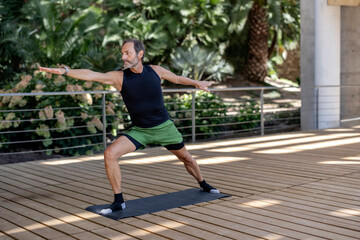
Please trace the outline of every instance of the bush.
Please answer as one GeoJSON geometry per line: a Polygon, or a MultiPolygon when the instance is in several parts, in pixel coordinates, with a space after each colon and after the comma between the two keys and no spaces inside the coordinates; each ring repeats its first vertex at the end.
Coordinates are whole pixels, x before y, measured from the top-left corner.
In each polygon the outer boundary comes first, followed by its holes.
{"type": "MultiPolygon", "coordinates": [[[[57,95],[26,97],[21,96],[5,97],[0,97],[0,137],[1,141],[0,148],[1,152],[32,151],[45,151],[49,155],[55,153],[66,155],[78,155],[91,154],[102,149],[102,134],[103,130],[102,117],[102,94],[76,94],[72,95],[57,95]],[[8,142],[21,142],[16,144],[8,142]]],[[[222,98],[215,94],[201,91],[197,91],[195,95],[196,103],[196,139],[206,139],[218,136],[224,133],[230,134],[242,129],[252,129],[258,125],[259,115],[259,109],[256,102],[248,100],[237,105],[224,102],[222,98]]],[[[97,83],[83,81],[35,71],[34,76],[27,75],[17,76],[19,81],[8,90],[0,90],[0,93],[53,92],[65,92],[99,90],[110,90],[97,83]]],[[[191,139],[192,129],[192,94],[176,94],[172,96],[164,96],[165,104],[171,117],[174,121],[186,140],[191,139]]],[[[111,132],[115,137],[121,126],[128,127],[130,123],[130,118],[119,94],[106,94],[107,132],[111,132]]]]}
{"type": "MultiPolygon", "coordinates": [[[[27,97],[18,96],[6,97],[0,97],[0,122],[1,140],[2,144],[0,146],[1,151],[8,152],[20,151],[28,149],[35,150],[41,150],[45,149],[47,154],[58,153],[72,155],[76,155],[91,154],[102,149],[102,133],[103,127],[102,120],[102,94],[75,94],[73,95],[59,95],[27,97]],[[25,143],[18,145],[6,143],[17,141],[32,141],[31,144],[25,143]],[[31,109],[24,111],[18,111],[23,109],[31,109]]],[[[98,90],[104,90],[104,87],[100,84],[72,79],[66,79],[62,76],[43,73],[35,72],[34,77],[30,75],[18,76],[20,81],[9,90],[0,90],[1,93],[50,92],[64,92],[98,90]]],[[[107,124],[112,133],[115,134],[120,123],[123,122],[122,111],[114,108],[121,100],[117,94],[106,94],[106,113],[115,116],[107,118],[107,124]]]]}
{"type": "MultiPolygon", "coordinates": [[[[243,102],[237,105],[227,103],[218,95],[201,91],[197,91],[195,94],[195,99],[196,103],[195,108],[196,139],[205,139],[215,137],[221,135],[221,132],[234,132],[243,129],[251,129],[259,126],[260,117],[258,103],[249,101],[243,102]],[[236,112],[236,114],[229,114],[230,110],[232,112],[236,112]]],[[[176,94],[173,96],[164,96],[165,103],[171,117],[185,138],[191,136],[192,130],[191,128],[192,94],[186,94],[180,95],[176,94]]]]}

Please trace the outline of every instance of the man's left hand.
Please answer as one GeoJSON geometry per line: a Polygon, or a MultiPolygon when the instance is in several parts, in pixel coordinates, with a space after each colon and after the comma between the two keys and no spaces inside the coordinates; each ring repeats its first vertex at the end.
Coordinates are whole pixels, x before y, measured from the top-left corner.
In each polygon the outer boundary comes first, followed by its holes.
{"type": "Polygon", "coordinates": [[[210,92],[208,88],[208,87],[212,85],[212,83],[205,81],[200,81],[198,82],[196,87],[204,91],[209,92],[210,92]]]}

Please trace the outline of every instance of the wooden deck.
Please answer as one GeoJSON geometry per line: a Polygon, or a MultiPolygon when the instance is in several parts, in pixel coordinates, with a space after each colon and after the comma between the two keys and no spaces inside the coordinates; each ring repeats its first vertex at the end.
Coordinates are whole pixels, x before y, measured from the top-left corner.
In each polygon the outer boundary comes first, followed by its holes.
{"type": "MultiPolygon", "coordinates": [[[[62,239],[83,239],[87,240],[106,239],[218,239],[334,239],[339,240],[360,239],[360,128],[349,129],[332,129],[309,132],[299,132],[256,137],[216,141],[187,145],[189,150],[196,158],[207,181],[232,197],[204,203],[116,221],[85,211],[87,206],[107,203],[112,201],[112,194],[104,169],[103,158],[100,154],[88,157],[46,160],[4,165],[0,165],[0,239],[62,239]]],[[[175,157],[162,148],[152,148],[124,156],[120,161],[123,174],[123,189],[127,200],[172,192],[198,186],[175,157]]]]}

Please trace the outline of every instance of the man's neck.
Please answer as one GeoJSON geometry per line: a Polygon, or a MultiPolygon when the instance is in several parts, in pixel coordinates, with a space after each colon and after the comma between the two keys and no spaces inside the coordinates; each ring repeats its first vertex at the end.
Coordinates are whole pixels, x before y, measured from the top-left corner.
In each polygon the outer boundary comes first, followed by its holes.
{"type": "Polygon", "coordinates": [[[140,61],[139,64],[138,64],[132,68],[130,68],[131,71],[138,74],[142,73],[143,69],[143,65],[140,61]]]}

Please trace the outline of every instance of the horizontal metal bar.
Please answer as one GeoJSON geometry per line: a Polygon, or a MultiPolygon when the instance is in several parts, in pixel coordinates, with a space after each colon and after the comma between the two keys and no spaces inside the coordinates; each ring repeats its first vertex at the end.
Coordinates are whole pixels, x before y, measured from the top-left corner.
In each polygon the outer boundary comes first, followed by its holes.
{"type": "Polygon", "coordinates": [[[292,125],[287,125],[287,127],[279,128],[272,128],[272,126],[269,126],[265,128],[266,130],[271,131],[277,131],[287,129],[296,127],[300,127],[300,125],[296,124],[292,125]]]}
{"type": "Polygon", "coordinates": [[[235,98],[236,100],[236,102],[234,101],[218,100],[220,101],[197,101],[197,103],[216,103],[221,104],[223,103],[231,105],[232,104],[240,104],[246,102],[258,102],[261,100],[259,99],[243,99],[235,98]]]}
{"type": "Polygon", "coordinates": [[[178,112],[185,112],[183,113],[188,112],[192,112],[192,110],[190,109],[188,110],[174,110],[168,111],[169,113],[178,112]]]}
{"type": "Polygon", "coordinates": [[[0,156],[8,155],[21,154],[32,153],[39,152],[56,151],[68,149],[78,148],[82,148],[90,146],[101,145],[102,145],[102,141],[101,143],[90,144],[86,145],[81,145],[70,147],[62,148],[50,149],[42,150],[38,150],[22,152],[3,153],[0,153],[0,156]]]}
{"type": "Polygon", "coordinates": [[[200,136],[200,135],[204,136],[205,135],[223,134],[235,133],[244,132],[250,132],[250,130],[260,130],[260,126],[259,128],[245,129],[230,131],[226,131],[211,133],[195,133],[200,136]]]}
{"type": "Polygon", "coordinates": [[[35,140],[19,141],[12,142],[8,142],[0,143],[3,145],[14,144],[27,143],[32,142],[30,143],[36,142],[40,142],[48,140],[55,141],[67,139],[80,138],[96,136],[103,135],[101,134],[91,134],[87,135],[73,136],[69,137],[55,138],[48,138],[35,140]]]}
{"type": "Polygon", "coordinates": [[[178,118],[172,118],[173,120],[182,121],[188,120],[192,120],[192,118],[180,118],[182,119],[178,118]]]}
{"type": "MultiPolygon", "coordinates": [[[[0,134],[5,134],[16,133],[35,132],[39,130],[25,130],[23,131],[14,131],[0,132],[0,134]]],[[[81,126],[67,127],[66,130],[73,129],[81,128],[85,128],[88,127],[88,125],[83,125],[81,126]]],[[[50,130],[48,131],[60,130],[63,128],[51,128],[47,130],[50,130]]],[[[95,126],[97,125],[94,124],[89,124],[89,126],[95,126]]]]}
{"type": "MultiPolygon", "coordinates": [[[[57,120],[57,118],[52,118],[50,119],[34,119],[18,120],[1,120],[0,122],[27,122],[44,121],[57,120]]],[[[77,119],[82,118],[81,116],[78,116],[74,117],[68,117],[64,118],[67,120],[68,119],[77,119]]],[[[95,117],[100,116],[102,115],[90,115],[87,117],[95,117]]]]}
{"type": "MultiPolygon", "coordinates": [[[[120,134],[124,134],[125,132],[126,131],[122,131],[118,132],[118,131],[115,133],[120,134]]],[[[111,134],[113,133],[109,132],[105,135],[113,135],[111,134]]]]}
{"type": "Polygon", "coordinates": [[[181,136],[183,136],[183,138],[190,137],[193,135],[191,134],[186,134],[181,136]]]}
{"type": "MultiPolygon", "coordinates": [[[[9,96],[37,96],[58,95],[66,95],[87,94],[107,94],[116,93],[120,94],[119,91],[76,91],[72,92],[43,92],[21,93],[0,93],[0,97],[9,96]]],[[[290,87],[245,87],[223,88],[211,88],[207,89],[211,92],[212,91],[216,92],[235,91],[262,90],[286,89],[301,89],[298,87],[294,87],[288,86],[290,87]]],[[[188,89],[165,89],[161,90],[165,93],[184,92],[189,92],[202,91],[199,89],[194,88],[190,88],[188,89]]]]}
{"type": "Polygon", "coordinates": [[[360,87],[360,85],[352,84],[348,84],[346,85],[325,85],[317,86],[319,85],[312,87],[315,88],[326,88],[337,87],[335,88],[341,87],[339,88],[346,87],[360,87]]]}
{"type": "MultiPolygon", "coordinates": [[[[0,110],[0,112],[10,112],[8,111],[15,112],[22,112],[35,111],[39,111],[44,110],[43,108],[41,109],[28,109],[12,110],[0,110]]],[[[68,107],[66,108],[52,108],[52,110],[60,110],[77,109],[82,109],[85,107],[68,107]]],[[[86,108],[96,108],[100,107],[100,108],[103,106],[96,105],[94,106],[89,106],[86,108]]]]}
{"type": "Polygon", "coordinates": [[[341,122],[347,122],[356,121],[360,120],[360,117],[355,117],[357,118],[343,119],[339,121],[341,122]]]}
{"type": "Polygon", "coordinates": [[[192,127],[190,124],[189,126],[178,127],[176,128],[181,130],[182,129],[191,129],[192,127]]]}
{"type": "Polygon", "coordinates": [[[293,118],[277,118],[273,119],[269,118],[266,119],[267,122],[274,121],[278,121],[291,120],[300,119],[300,117],[295,117],[293,118]]]}
{"type": "Polygon", "coordinates": [[[228,108],[206,108],[200,109],[198,108],[194,111],[202,111],[206,110],[211,111],[218,111],[225,110],[228,108]]]}
{"type": "Polygon", "coordinates": [[[48,96],[67,95],[73,95],[80,94],[78,95],[85,94],[95,94],[120,93],[117,91],[84,91],[78,92],[80,91],[76,91],[72,92],[40,92],[22,93],[0,93],[0,97],[7,96],[48,96]]]}
{"type": "MultiPolygon", "coordinates": [[[[112,117],[115,116],[120,116],[118,115],[120,114],[108,114],[105,116],[109,117],[108,116],[112,117]]],[[[124,116],[127,116],[130,114],[126,113],[121,113],[120,115],[122,116],[126,115],[124,116]]]]}
{"type": "Polygon", "coordinates": [[[253,116],[257,116],[261,113],[254,113],[254,114],[238,115],[237,114],[224,116],[218,116],[206,117],[196,118],[197,120],[201,120],[216,119],[231,118],[238,117],[253,116]]]}
{"type": "Polygon", "coordinates": [[[165,105],[178,105],[183,104],[183,102],[164,102],[165,105]]]}
{"type": "Polygon", "coordinates": [[[256,123],[261,121],[259,120],[253,120],[251,121],[240,122],[234,123],[230,123],[218,124],[202,125],[196,125],[197,128],[204,127],[209,127],[224,126],[239,125],[241,125],[251,123],[256,123]]]}

